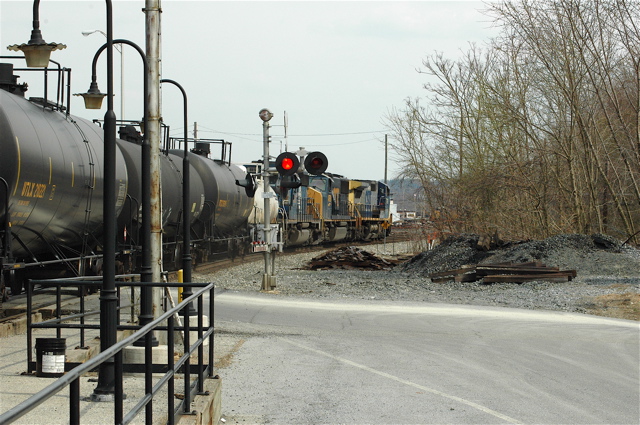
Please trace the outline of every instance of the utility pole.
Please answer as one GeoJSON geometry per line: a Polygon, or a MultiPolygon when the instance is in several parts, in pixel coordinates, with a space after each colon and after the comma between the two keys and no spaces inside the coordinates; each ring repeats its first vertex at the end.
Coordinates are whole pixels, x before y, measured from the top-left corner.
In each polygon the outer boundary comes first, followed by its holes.
{"type": "Polygon", "coordinates": [[[286,111],[284,111],[284,131],[285,147],[285,151],[288,151],[288,133],[287,135],[288,129],[288,117],[286,111]]]}
{"type": "Polygon", "coordinates": [[[263,168],[262,173],[263,183],[264,213],[264,240],[266,244],[266,249],[264,252],[265,265],[261,288],[263,290],[270,290],[276,287],[276,278],[273,274],[273,268],[270,260],[271,252],[271,234],[270,199],[274,193],[268,191],[270,176],[270,168],[269,145],[270,141],[269,130],[269,120],[274,116],[267,108],[260,110],[259,115],[263,122],[263,168]]]}
{"type": "Polygon", "coordinates": [[[198,138],[198,127],[197,122],[194,122],[194,140],[197,140],[198,138]]]}
{"type": "Polygon", "coordinates": [[[386,186],[387,184],[387,177],[388,157],[388,136],[389,135],[385,134],[385,156],[384,175],[384,182],[386,186]]]}
{"type": "MultiPolygon", "coordinates": [[[[161,73],[160,64],[161,25],[160,21],[161,13],[160,0],[145,0],[146,55],[148,62],[148,69],[149,93],[146,94],[149,100],[148,123],[149,138],[151,151],[151,253],[152,261],[151,268],[152,282],[160,282],[162,266],[162,212],[160,162],[161,131],[160,120],[161,115],[160,106],[160,77],[161,73]]],[[[154,317],[158,317],[160,313],[161,291],[155,290],[153,296],[154,317]]]]}

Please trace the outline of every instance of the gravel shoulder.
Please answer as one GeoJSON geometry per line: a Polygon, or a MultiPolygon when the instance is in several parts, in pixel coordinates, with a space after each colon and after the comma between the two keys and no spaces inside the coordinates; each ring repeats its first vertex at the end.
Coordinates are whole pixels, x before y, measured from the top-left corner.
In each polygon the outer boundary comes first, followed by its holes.
{"type": "MultiPolygon", "coordinates": [[[[277,287],[272,293],[281,296],[345,299],[392,300],[508,307],[592,314],[640,321],[640,251],[607,237],[579,235],[562,235],[542,241],[532,241],[508,244],[486,253],[474,247],[475,235],[463,235],[452,241],[445,241],[430,251],[415,253],[415,243],[404,242],[382,245],[359,245],[360,248],[385,259],[392,259],[413,254],[411,259],[391,270],[373,271],[335,269],[327,270],[302,270],[311,259],[331,250],[291,255],[278,255],[276,262],[277,287]],[[432,283],[428,273],[459,267],[463,264],[508,261],[521,262],[542,259],[547,265],[577,270],[577,277],[569,282],[549,282],[539,281],[520,284],[508,283],[485,284],[481,282],[461,283],[432,283]]],[[[235,266],[209,274],[193,273],[194,281],[213,281],[216,287],[234,291],[259,292],[264,265],[261,259],[238,261],[235,266]]]]}

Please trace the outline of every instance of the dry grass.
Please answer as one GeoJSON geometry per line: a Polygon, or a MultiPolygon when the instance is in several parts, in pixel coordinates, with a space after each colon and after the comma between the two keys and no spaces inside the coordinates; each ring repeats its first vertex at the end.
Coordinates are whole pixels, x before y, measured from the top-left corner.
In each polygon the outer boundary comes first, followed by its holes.
{"type": "Polygon", "coordinates": [[[234,345],[229,352],[222,356],[223,357],[216,358],[214,366],[216,368],[224,368],[230,366],[233,360],[235,354],[240,348],[246,340],[244,339],[239,339],[234,345]]]}
{"type": "Polygon", "coordinates": [[[591,298],[587,307],[587,313],[607,317],[640,321],[640,293],[625,292],[623,293],[614,293],[591,298]]]}

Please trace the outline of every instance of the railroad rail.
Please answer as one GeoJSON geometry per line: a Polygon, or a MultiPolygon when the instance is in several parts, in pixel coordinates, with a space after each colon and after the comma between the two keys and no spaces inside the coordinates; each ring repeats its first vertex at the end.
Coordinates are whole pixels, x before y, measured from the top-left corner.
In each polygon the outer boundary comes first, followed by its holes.
{"type": "MultiPolygon", "coordinates": [[[[355,245],[380,245],[386,243],[404,242],[410,240],[413,233],[409,230],[400,228],[385,239],[364,242],[360,241],[327,243],[319,245],[286,247],[280,255],[285,256],[313,252],[318,252],[355,245]]],[[[215,260],[195,265],[193,271],[199,274],[208,274],[234,266],[240,263],[262,261],[263,257],[262,252],[258,252],[232,258],[220,252],[215,260]]],[[[56,313],[56,291],[51,288],[35,288],[33,310],[42,313],[44,318],[54,317],[56,313]]],[[[22,318],[26,315],[26,304],[27,298],[26,294],[13,295],[10,300],[4,302],[0,309],[0,323],[8,322],[22,318]]],[[[77,290],[66,289],[62,288],[60,296],[64,308],[65,301],[71,301],[79,296],[77,290]]],[[[166,273],[169,281],[177,281],[177,270],[166,273]]],[[[123,275],[121,279],[131,278],[135,279],[137,275],[123,275]]],[[[79,280],[95,279],[100,277],[75,278],[79,280]]]]}

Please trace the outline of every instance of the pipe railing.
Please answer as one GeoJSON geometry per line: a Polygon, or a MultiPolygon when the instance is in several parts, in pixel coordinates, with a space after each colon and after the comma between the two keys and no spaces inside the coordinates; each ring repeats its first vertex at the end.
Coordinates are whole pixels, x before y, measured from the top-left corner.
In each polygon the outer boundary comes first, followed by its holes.
{"type": "MultiPolygon", "coordinates": [[[[214,341],[213,343],[214,283],[190,283],[192,288],[200,288],[179,304],[144,326],[118,326],[118,329],[136,329],[135,333],[114,344],[84,363],[79,364],[45,388],[26,400],[0,415],[0,424],[10,424],[34,409],[65,388],[69,386],[69,424],[75,425],[80,423],[80,377],[108,361],[114,361],[115,365],[114,424],[126,424],[132,421],[138,413],[145,409],[145,423],[152,423],[152,411],[150,407],[154,397],[166,384],[167,388],[168,424],[173,425],[182,414],[190,413],[191,400],[197,394],[203,393],[205,375],[209,378],[213,377],[214,341]],[[123,350],[143,338],[145,339],[145,362],[144,366],[145,394],[133,408],[125,415],[123,409],[123,350]],[[167,330],[168,351],[166,371],[153,386],[152,379],[153,373],[158,373],[153,363],[152,350],[152,334],[154,330],[167,330]],[[191,344],[189,338],[188,305],[195,301],[198,303],[198,311],[197,340],[191,344]],[[183,331],[185,336],[184,352],[178,361],[174,361],[174,331],[183,331]],[[176,409],[174,390],[174,377],[179,374],[183,375],[185,388],[184,397],[176,409]],[[208,293],[210,297],[209,314],[211,318],[209,326],[205,329],[203,322],[203,296],[208,293]],[[191,379],[191,355],[198,351],[198,363],[195,369],[197,377],[192,384],[191,379]],[[183,327],[174,327],[174,315],[180,311],[185,318],[183,327]],[[208,365],[204,365],[204,342],[208,338],[208,365]]],[[[29,323],[30,328],[54,328],[58,331],[64,328],[76,328],[81,329],[95,326],[84,324],[66,324],[61,322],[77,319],[80,315],[76,314],[36,324],[29,323]]],[[[99,286],[101,282],[32,280],[28,283],[30,288],[36,285],[56,286],[56,288],[72,286],[99,286]]],[[[183,286],[185,283],[168,283],[160,282],[152,285],[169,288],[183,286]]],[[[132,287],[150,284],[142,282],[117,282],[117,286],[128,286],[132,287]]]]}
{"type": "MultiPolygon", "coordinates": [[[[58,69],[42,68],[14,68],[13,71],[26,72],[42,72],[44,76],[43,86],[43,100],[42,105],[46,108],[47,106],[64,112],[69,117],[71,105],[70,100],[71,68],[61,67],[60,63],[50,59],[49,62],[53,63],[58,69]],[[48,75],[49,71],[57,73],[56,96],[55,104],[49,104],[48,97],[48,75]],[[67,75],[66,85],[65,83],[65,72],[67,75]]],[[[25,56],[1,55],[0,59],[19,59],[24,60],[25,56]]]]}

